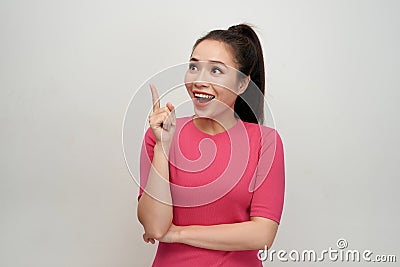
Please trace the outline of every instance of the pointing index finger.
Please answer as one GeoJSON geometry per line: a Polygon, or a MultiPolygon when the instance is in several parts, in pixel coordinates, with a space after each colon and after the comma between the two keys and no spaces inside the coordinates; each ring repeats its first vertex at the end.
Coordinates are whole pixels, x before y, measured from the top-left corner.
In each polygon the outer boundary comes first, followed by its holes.
{"type": "Polygon", "coordinates": [[[154,111],[158,110],[160,107],[160,102],[157,90],[155,86],[153,85],[155,84],[150,84],[150,88],[152,96],[153,110],[154,111]]]}

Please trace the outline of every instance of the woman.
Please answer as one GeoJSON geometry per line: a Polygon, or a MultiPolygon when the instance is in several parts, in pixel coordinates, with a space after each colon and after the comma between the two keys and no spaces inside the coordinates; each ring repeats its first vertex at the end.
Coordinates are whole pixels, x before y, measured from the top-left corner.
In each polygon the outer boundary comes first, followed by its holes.
{"type": "Polygon", "coordinates": [[[176,119],[173,105],[169,103],[161,108],[155,86],[150,86],[153,98],[153,111],[149,117],[150,128],[146,132],[141,154],[141,184],[138,200],[138,218],[145,231],[143,238],[145,242],[160,243],[152,266],[263,266],[257,255],[258,251],[271,247],[279,225],[284,201],[284,160],[282,140],[276,130],[262,125],[265,81],[263,53],[258,37],[251,27],[241,23],[226,30],[214,30],[198,40],[194,45],[185,79],[185,85],[194,105],[194,116],[176,119]]]}

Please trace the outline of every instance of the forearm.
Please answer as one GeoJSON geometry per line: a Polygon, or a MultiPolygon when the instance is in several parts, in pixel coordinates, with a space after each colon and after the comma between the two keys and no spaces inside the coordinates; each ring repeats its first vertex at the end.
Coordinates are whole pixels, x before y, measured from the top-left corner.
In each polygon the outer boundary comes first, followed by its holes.
{"type": "Polygon", "coordinates": [[[161,145],[156,144],[154,148],[154,155],[145,190],[139,200],[138,207],[138,219],[143,226],[146,234],[153,238],[159,238],[167,232],[172,222],[173,214],[173,210],[171,204],[172,203],[169,182],[169,169],[168,154],[161,145]]]}
{"type": "Polygon", "coordinates": [[[260,250],[265,248],[266,245],[269,249],[271,247],[277,231],[278,226],[276,222],[269,220],[264,220],[263,222],[249,221],[230,224],[224,224],[208,226],[200,226],[196,225],[184,226],[180,226],[177,242],[201,248],[216,250],[230,251],[243,250],[260,250]]]}

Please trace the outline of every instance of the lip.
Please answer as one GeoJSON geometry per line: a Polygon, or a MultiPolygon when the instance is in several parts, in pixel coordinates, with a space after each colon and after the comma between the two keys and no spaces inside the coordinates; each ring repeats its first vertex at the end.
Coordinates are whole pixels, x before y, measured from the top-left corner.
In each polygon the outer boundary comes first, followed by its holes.
{"type": "Polygon", "coordinates": [[[193,92],[191,93],[196,94],[203,94],[213,96],[215,97],[216,96],[212,94],[201,90],[197,90],[195,89],[191,91],[193,92]]]}
{"type": "Polygon", "coordinates": [[[195,106],[200,107],[204,107],[210,104],[215,98],[215,95],[212,94],[204,91],[198,90],[192,90],[193,96],[192,100],[195,106]],[[197,100],[195,96],[194,95],[196,94],[202,94],[206,95],[213,96],[214,98],[207,102],[203,103],[202,103],[198,101],[197,100]]]}

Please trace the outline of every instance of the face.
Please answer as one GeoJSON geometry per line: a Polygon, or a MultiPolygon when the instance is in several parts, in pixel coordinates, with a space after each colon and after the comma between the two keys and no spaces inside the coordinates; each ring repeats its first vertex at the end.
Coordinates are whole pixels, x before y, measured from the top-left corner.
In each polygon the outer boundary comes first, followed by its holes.
{"type": "Polygon", "coordinates": [[[238,67],[234,60],[234,57],[227,46],[223,42],[212,40],[204,40],[197,45],[194,50],[191,57],[190,62],[185,78],[185,85],[194,105],[196,115],[201,117],[216,118],[223,114],[229,114],[233,115],[233,109],[238,94],[242,93],[246,89],[249,78],[237,71],[238,67]]]}

